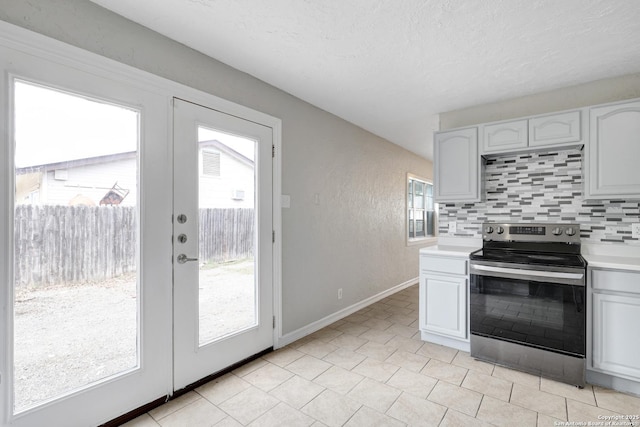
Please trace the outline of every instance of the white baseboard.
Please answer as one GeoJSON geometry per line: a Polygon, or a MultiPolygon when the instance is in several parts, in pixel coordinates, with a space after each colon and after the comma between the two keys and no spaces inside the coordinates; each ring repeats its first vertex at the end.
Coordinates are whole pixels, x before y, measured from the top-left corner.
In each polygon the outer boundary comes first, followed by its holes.
{"type": "Polygon", "coordinates": [[[400,291],[418,283],[420,278],[415,278],[393,287],[380,293],[365,299],[357,303],[336,312],[321,319],[296,330],[279,337],[275,346],[275,349],[283,347],[293,342],[319,330],[333,323],[370,305],[400,291]]]}

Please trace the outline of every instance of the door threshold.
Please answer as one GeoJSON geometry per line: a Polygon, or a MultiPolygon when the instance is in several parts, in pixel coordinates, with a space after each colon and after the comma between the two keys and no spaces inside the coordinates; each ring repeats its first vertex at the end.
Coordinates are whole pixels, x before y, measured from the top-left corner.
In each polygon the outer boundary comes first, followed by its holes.
{"type": "Polygon", "coordinates": [[[117,427],[138,417],[199,387],[234,370],[255,360],[273,351],[273,346],[264,350],[238,362],[222,370],[207,376],[179,390],[174,391],[173,395],[161,397],[153,401],[139,407],[129,412],[111,420],[98,427],[117,427]]]}

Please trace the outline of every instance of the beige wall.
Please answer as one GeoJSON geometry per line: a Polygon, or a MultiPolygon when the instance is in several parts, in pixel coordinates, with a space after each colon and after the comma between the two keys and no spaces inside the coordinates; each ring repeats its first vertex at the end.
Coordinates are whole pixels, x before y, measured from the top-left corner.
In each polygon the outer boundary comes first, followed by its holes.
{"type": "Polygon", "coordinates": [[[634,98],[640,97],[640,73],[599,80],[592,82],[493,103],[442,113],[440,117],[440,129],[442,130],[488,122],[539,114],[634,98]]]}
{"type": "Polygon", "coordinates": [[[291,195],[291,209],[283,209],[283,333],[292,332],[339,310],[418,276],[418,247],[407,247],[405,243],[405,180],[408,172],[429,178],[433,175],[430,162],[288,94],[84,0],[44,0],[20,1],[0,0],[0,19],[249,107],[283,119],[283,193],[291,195]],[[343,300],[337,301],[337,288],[343,288],[343,300]],[[319,205],[313,200],[316,192],[319,196],[319,205]]]}

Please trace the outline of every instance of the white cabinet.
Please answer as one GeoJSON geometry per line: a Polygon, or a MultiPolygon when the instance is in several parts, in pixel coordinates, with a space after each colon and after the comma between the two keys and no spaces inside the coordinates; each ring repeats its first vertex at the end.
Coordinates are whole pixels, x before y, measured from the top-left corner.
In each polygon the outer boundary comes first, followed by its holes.
{"type": "Polygon", "coordinates": [[[469,344],[468,305],[468,293],[467,258],[430,255],[421,255],[420,262],[420,285],[419,326],[423,340],[445,345],[468,351],[469,344]]]}
{"type": "Polygon", "coordinates": [[[640,199],[640,101],[634,101],[590,108],[590,133],[585,165],[587,169],[585,175],[585,198],[590,199],[616,198],[633,199],[640,199]]]}
{"type": "Polygon", "coordinates": [[[515,152],[526,152],[548,147],[567,147],[582,144],[581,119],[581,111],[577,110],[526,118],[517,120],[492,123],[481,125],[482,132],[481,155],[501,154],[515,152]]]}
{"type": "Polygon", "coordinates": [[[425,311],[421,324],[423,330],[434,333],[463,339],[467,339],[466,322],[466,294],[467,282],[466,277],[446,276],[428,273],[426,274],[422,283],[426,297],[425,311]]]}
{"type": "Polygon", "coordinates": [[[469,202],[480,201],[480,166],[481,160],[478,152],[477,129],[476,127],[436,133],[434,143],[434,201],[439,202],[469,202]]]}
{"type": "Polygon", "coordinates": [[[497,153],[510,151],[516,149],[526,148],[528,145],[527,119],[491,124],[482,126],[482,153],[497,153]]]}
{"type": "Polygon", "coordinates": [[[529,120],[529,147],[547,146],[570,143],[575,143],[581,141],[581,128],[580,111],[573,111],[563,113],[534,117],[529,120]]]}
{"type": "Polygon", "coordinates": [[[640,381],[640,341],[636,327],[640,318],[640,273],[628,271],[591,269],[591,329],[592,333],[591,346],[591,369],[611,375],[636,381],[640,381]]]}

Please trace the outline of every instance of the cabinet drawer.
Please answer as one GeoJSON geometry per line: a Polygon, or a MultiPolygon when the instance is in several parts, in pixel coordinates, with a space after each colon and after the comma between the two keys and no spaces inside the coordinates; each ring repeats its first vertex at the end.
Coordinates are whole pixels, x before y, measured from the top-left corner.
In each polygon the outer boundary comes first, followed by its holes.
{"type": "Polygon", "coordinates": [[[529,120],[529,146],[541,146],[577,142],[581,140],[580,111],[574,111],[572,112],[562,113],[533,118],[529,120]]]}
{"type": "Polygon", "coordinates": [[[420,269],[427,271],[463,275],[467,275],[467,260],[460,258],[434,257],[432,256],[422,256],[420,262],[420,269]]]}
{"type": "Polygon", "coordinates": [[[593,269],[591,273],[591,282],[594,290],[605,290],[640,294],[640,273],[626,271],[612,270],[605,270],[593,269]]]}

